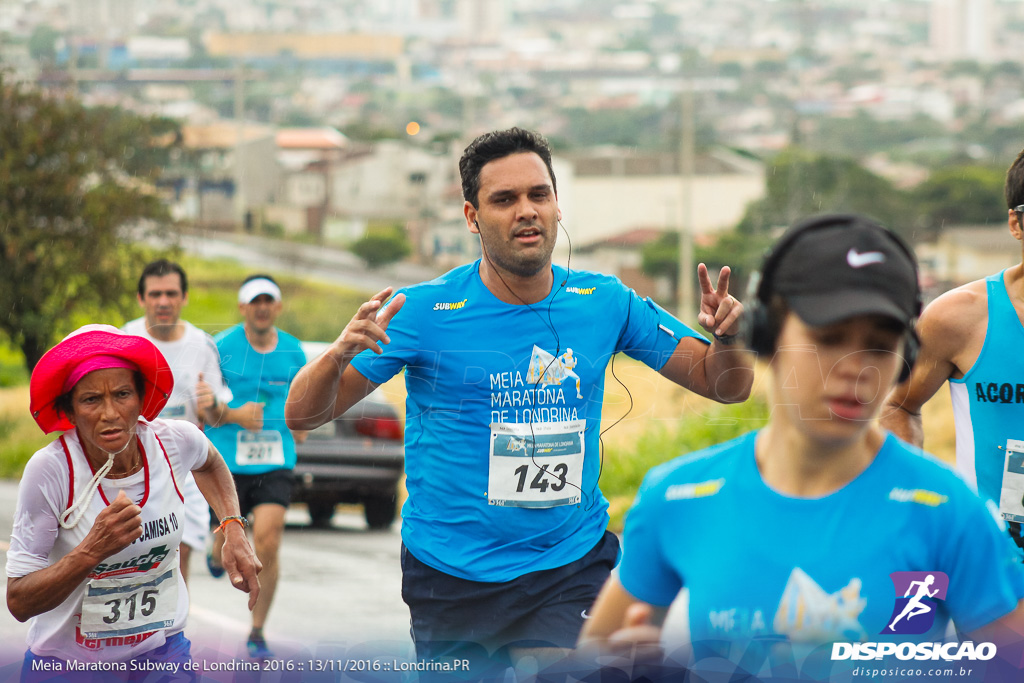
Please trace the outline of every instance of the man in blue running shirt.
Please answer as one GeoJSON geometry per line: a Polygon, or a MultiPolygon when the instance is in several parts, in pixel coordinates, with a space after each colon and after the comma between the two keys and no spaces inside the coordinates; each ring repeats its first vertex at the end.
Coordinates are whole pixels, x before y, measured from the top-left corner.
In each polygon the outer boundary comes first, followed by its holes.
{"type": "MultiPolygon", "coordinates": [[[[1024,325],[1024,264],[1020,263],[988,277],[960,286],[940,296],[925,309],[916,328],[922,342],[921,359],[909,379],[892,390],[881,424],[912,444],[923,446],[921,408],[948,380],[954,412],[957,472],[983,497],[996,502],[1018,548],[1024,548],[1020,525],[1024,520],[1024,396],[1024,325]]],[[[1020,243],[1024,234],[1024,154],[1022,150],[1007,172],[1004,191],[1008,209],[1007,219],[1010,234],[1020,243]]]]}
{"type": "Polygon", "coordinates": [[[597,486],[600,467],[599,433],[605,369],[613,354],[623,351],[693,392],[725,403],[746,400],[752,383],[751,360],[732,346],[743,306],[728,293],[729,269],[724,267],[715,288],[703,264],[697,269],[702,291],[699,322],[715,339],[710,343],[648,299],[642,299],[613,277],[551,264],[560,216],[550,150],[539,134],[516,128],[482,135],[468,146],[460,162],[467,229],[480,237],[482,258],[433,280],[402,290],[385,304],[392,291],[385,289],[362,306],[330,348],[297,375],[285,413],[290,427],[309,430],[340,414],[404,368],[407,389],[406,460],[408,499],[403,508],[403,598],[410,608],[418,656],[425,661],[471,660],[472,666],[494,666],[491,672],[476,668],[465,674],[474,679],[503,675],[503,667],[531,656],[543,667],[572,647],[594,597],[618,558],[618,539],[607,531],[607,503],[597,486]]]}

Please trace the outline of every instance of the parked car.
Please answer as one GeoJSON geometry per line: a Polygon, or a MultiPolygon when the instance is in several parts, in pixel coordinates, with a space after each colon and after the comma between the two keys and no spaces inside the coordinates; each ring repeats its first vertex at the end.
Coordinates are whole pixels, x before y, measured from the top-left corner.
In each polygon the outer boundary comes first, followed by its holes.
{"type": "MultiPolygon", "coordinates": [[[[306,504],[313,524],[317,526],[328,526],[338,503],[363,504],[366,521],[370,529],[384,529],[392,524],[397,514],[397,489],[404,470],[404,447],[402,426],[397,411],[380,390],[376,389],[342,416],[311,431],[305,441],[296,447],[297,459],[294,473],[293,502],[306,504]]],[[[322,342],[301,342],[309,362],[326,349],[327,344],[322,342]]]]}

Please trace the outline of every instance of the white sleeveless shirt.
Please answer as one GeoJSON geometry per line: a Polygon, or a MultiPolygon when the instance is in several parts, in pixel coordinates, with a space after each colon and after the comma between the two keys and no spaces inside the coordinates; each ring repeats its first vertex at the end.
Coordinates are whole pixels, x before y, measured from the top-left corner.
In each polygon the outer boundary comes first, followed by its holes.
{"type": "Polygon", "coordinates": [[[66,508],[84,496],[94,472],[73,429],[31,457],[22,479],[7,565],[8,577],[23,576],[56,563],[82,542],[100,512],[116,498],[121,488],[141,509],[143,535],[126,548],[100,562],[62,604],[29,620],[28,646],[34,654],[83,661],[125,661],[164,644],[165,637],[183,630],[188,610],[188,595],[178,568],[178,547],[181,540],[184,509],[180,484],[187,472],[206,463],[209,441],[192,423],[176,420],[139,420],[137,433],[143,464],[141,471],[123,479],[102,479],[80,522],[72,529],[61,528],[57,520],[66,508]]]}

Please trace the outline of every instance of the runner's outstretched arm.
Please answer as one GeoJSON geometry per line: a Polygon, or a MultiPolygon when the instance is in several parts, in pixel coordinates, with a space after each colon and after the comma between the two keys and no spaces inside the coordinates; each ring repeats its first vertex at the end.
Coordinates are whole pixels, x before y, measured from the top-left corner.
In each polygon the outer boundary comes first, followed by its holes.
{"type": "Polygon", "coordinates": [[[590,611],[590,617],[585,623],[577,644],[578,650],[584,654],[592,653],[595,657],[611,653],[627,653],[636,659],[657,658],[661,656],[660,640],[662,625],[667,614],[667,608],[653,606],[636,598],[623,587],[614,573],[606,582],[590,611]]]}
{"type": "Polygon", "coordinates": [[[389,323],[405,302],[405,294],[397,294],[378,317],[378,312],[393,290],[389,287],[377,294],[361,306],[339,336],[325,352],[302,368],[291,383],[285,411],[286,423],[292,430],[308,430],[313,429],[339,416],[372,391],[377,386],[349,365],[351,359],[367,348],[377,354],[384,353],[380,345],[390,342],[386,331],[389,323]]]}

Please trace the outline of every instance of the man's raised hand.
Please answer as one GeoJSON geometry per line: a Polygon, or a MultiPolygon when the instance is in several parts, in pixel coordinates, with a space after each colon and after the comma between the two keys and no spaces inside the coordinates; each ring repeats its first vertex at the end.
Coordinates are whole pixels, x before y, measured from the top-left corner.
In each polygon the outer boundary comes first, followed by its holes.
{"type": "Polygon", "coordinates": [[[698,317],[698,321],[704,329],[716,336],[736,335],[739,331],[739,323],[743,308],[742,304],[728,292],[731,269],[726,265],[720,271],[717,287],[713,287],[706,264],[700,263],[698,267],[698,277],[701,290],[700,311],[698,317]]]}
{"type": "Polygon", "coordinates": [[[381,344],[387,344],[390,340],[387,334],[388,325],[394,316],[402,307],[406,298],[404,294],[398,294],[384,306],[384,302],[391,296],[393,288],[389,287],[374,295],[370,300],[362,304],[334,343],[335,357],[345,362],[367,348],[378,355],[384,353],[381,344]]]}

